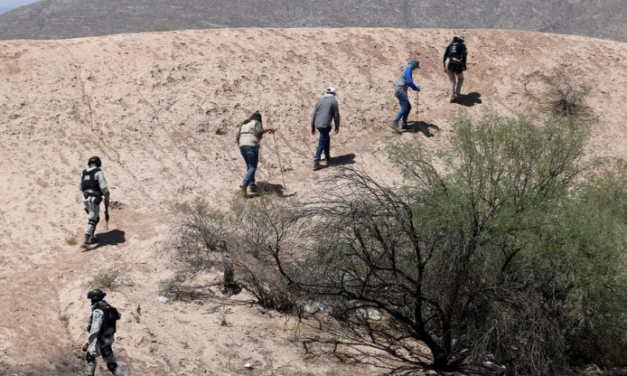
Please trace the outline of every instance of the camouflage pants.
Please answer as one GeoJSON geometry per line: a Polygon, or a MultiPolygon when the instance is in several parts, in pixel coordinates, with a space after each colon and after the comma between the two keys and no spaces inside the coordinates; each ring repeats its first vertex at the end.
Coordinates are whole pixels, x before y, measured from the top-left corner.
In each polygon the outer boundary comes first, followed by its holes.
{"type": "Polygon", "coordinates": [[[101,200],[96,197],[88,197],[83,200],[84,205],[86,211],[88,215],[88,223],[86,227],[85,234],[87,235],[94,236],[95,234],[96,227],[100,219],[99,215],[100,211],[100,204],[101,200]]]}
{"type": "Polygon", "coordinates": [[[97,357],[102,356],[110,372],[115,376],[123,376],[123,373],[117,362],[112,350],[112,345],[114,341],[114,335],[99,337],[99,338],[91,344],[86,354],[86,358],[88,366],[88,376],[94,376],[97,363],[97,357]]]}

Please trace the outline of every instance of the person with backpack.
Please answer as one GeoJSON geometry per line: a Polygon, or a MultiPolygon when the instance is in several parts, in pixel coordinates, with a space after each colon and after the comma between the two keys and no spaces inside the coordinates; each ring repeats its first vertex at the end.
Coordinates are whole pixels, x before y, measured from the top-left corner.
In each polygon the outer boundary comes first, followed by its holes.
{"type": "Polygon", "coordinates": [[[241,192],[244,198],[248,197],[248,187],[252,195],[258,192],[255,178],[255,174],[257,169],[259,157],[259,148],[261,140],[264,134],[268,133],[273,134],[277,129],[264,129],[261,115],[257,110],[248,119],[241,123],[236,138],[242,156],[246,164],[247,171],[243,181],[240,186],[241,192]]]}
{"type": "Polygon", "coordinates": [[[449,98],[449,102],[453,103],[457,101],[459,97],[464,80],[463,72],[467,70],[467,50],[464,41],[464,34],[457,34],[454,37],[452,42],[446,48],[443,59],[444,70],[449,77],[450,81],[449,98]]]}
{"type": "Polygon", "coordinates": [[[314,109],[310,126],[312,135],[315,135],[316,129],[320,135],[317,149],[314,158],[313,171],[321,170],[320,160],[323,152],[325,156],[326,166],[329,167],[331,162],[330,149],[330,143],[331,139],[330,134],[332,127],[332,123],[334,123],[334,131],[336,135],[339,131],[340,123],[340,117],[339,106],[336,97],[337,91],[335,87],[329,87],[323,96],[316,104],[314,109]]]}
{"type": "Polygon", "coordinates": [[[395,83],[394,95],[399,100],[400,106],[400,110],[394,120],[390,125],[395,132],[406,130],[408,126],[407,124],[408,118],[412,108],[408,98],[408,88],[411,88],[415,91],[420,92],[420,87],[414,84],[413,79],[413,71],[420,68],[419,60],[413,58],[400,73],[395,83]],[[403,120],[400,129],[399,127],[399,121],[403,120]]]}
{"type": "Polygon", "coordinates": [[[95,236],[96,227],[100,220],[100,204],[104,196],[105,207],[105,211],[108,221],[108,211],[110,195],[104,175],[101,169],[102,164],[101,159],[97,156],[91,156],[88,161],[88,168],[82,171],[79,188],[83,195],[84,211],[88,214],[88,223],[86,228],[83,242],[80,248],[88,249],[90,244],[94,244],[98,241],[95,236]]]}
{"type": "Polygon", "coordinates": [[[87,293],[87,298],[91,300],[92,307],[92,311],[87,329],[89,334],[82,348],[86,355],[86,360],[88,364],[88,376],[94,376],[96,368],[96,360],[98,356],[102,356],[106,364],[109,371],[115,376],[123,376],[123,372],[118,365],[112,349],[112,345],[114,341],[114,335],[116,331],[116,323],[121,317],[117,309],[109,305],[104,299],[107,294],[99,289],[95,289],[87,293]]]}

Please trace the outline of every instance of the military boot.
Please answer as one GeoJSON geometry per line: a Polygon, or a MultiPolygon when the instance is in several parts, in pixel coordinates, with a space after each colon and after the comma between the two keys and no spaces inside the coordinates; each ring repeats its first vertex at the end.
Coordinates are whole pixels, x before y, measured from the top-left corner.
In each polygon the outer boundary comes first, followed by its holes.
{"type": "Polygon", "coordinates": [[[85,234],[84,236],[84,240],[82,244],[81,243],[81,248],[84,249],[88,249],[89,247],[90,237],[92,237],[88,234],[85,234]]]}

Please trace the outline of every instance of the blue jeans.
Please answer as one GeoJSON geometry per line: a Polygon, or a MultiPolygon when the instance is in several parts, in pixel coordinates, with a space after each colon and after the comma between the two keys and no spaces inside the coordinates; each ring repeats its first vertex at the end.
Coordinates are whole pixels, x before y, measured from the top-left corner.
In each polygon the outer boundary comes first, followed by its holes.
{"type": "Polygon", "coordinates": [[[251,186],[255,186],[255,174],[257,167],[259,154],[258,147],[247,146],[243,146],[239,148],[246,163],[247,172],[243,181],[242,186],[246,187],[251,186]]]}
{"type": "Polygon", "coordinates": [[[407,93],[400,93],[395,95],[399,101],[401,108],[394,121],[394,124],[398,124],[402,117],[402,125],[407,125],[408,117],[411,111],[412,107],[409,101],[407,93]]]}
{"type": "Polygon", "coordinates": [[[331,128],[320,128],[316,130],[320,133],[319,140],[317,150],[315,156],[314,161],[320,161],[323,151],[327,162],[330,160],[330,136],[331,128]]]}

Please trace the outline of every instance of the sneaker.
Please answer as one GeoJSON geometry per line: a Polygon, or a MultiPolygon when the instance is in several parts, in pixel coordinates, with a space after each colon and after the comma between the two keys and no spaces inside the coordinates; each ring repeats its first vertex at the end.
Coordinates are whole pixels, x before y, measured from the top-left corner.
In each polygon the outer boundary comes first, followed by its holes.
{"type": "Polygon", "coordinates": [[[314,171],[320,170],[322,168],[319,161],[314,161],[313,168],[314,171]]]}
{"type": "Polygon", "coordinates": [[[258,194],[258,187],[255,185],[251,185],[250,184],[249,189],[251,195],[255,195],[258,194]]]}
{"type": "Polygon", "coordinates": [[[396,122],[392,122],[388,125],[394,130],[398,130],[398,123],[396,122]]]}

